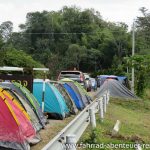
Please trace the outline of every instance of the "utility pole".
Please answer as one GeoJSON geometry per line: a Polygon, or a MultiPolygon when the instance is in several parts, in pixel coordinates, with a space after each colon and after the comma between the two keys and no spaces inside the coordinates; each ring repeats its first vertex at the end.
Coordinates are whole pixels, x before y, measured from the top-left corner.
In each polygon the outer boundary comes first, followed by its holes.
{"type": "MultiPolygon", "coordinates": [[[[132,34],[132,56],[134,56],[135,52],[135,24],[133,21],[132,34]]],[[[133,94],[134,92],[134,67],[133,65],[132,67],[132,79],[131,90],[133,94]]],[[[133,63],[132,61],[132,66],[133,64],[133,63]]]]}

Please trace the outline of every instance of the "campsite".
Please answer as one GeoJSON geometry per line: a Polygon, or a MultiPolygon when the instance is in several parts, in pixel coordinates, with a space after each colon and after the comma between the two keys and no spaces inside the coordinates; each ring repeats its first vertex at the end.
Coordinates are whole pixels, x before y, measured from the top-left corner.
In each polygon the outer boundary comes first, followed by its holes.
{"type": "Polygon", "coordinates": [[[134,0],[130,1],[106,0],[26,0],[22,1],[16,0],[0,0],[0,104],[0,150],[88,150],[92,149],[113,150],[117,149],[122,150],[145,150],[150,149],[150,65],[150,4],[149,0],[134,0]]]}
{"type": "MultiPolygon", "coordinates": [[[[127,101],[129,100],[136,101],[141,101],[138,97],[131,92],[123,83],[127,80],[125,77],[120,78],[119,76],[106,75],[102,75],[99,77],[101,82],[100,87],[95,93],[95,91],[88,93],[83,86],[82,86],[77,82],[68,78],[61,79],[60,81],[52,81],[48,79],[34,79],[32,85],[33,83],[33,94],[24,86],[19,83],[15,82],[11,82],[7,80],[0,83],[1,113],[1,120],[0,124],[1,128],[1,136],[3,140],[0,143],[0,147],[13,149],[26,150],[39,148],[42,149],[44,145],[42,144],[47,144],[61,129],[75,118],[83,110],[94,101],[94,98],[100,97],[104,95],[106,91],[109,92],[110,97],[115,98],[121,98],[127,101]],[[121,79],[116,81],[116,78],[121,79]],[[7,119],[5,120],[4,113],[7,119]],[[61,125],[54,125],[57,124],[63,124],[61,125]],[[42,92],[44,87],[44,93],[42,92]],[[54,130],[56,132],[51,132],[54,130]]],[[[12,67],[3,67],[3,69],[13,69],[17,69],[12,67]]],[[[41,69],[44,70],[44,68],[41,69]]]]}
{"type": "MultiPolygon", "coordinates": [[[[45,130],[45,132],[48,132],[47,128],[48,124],[50,124],[52,120],[51,119],[59,120],[63,120],[67,119],[71,121],[74,117],[88,105],[92,102],[93,98],[91,98],[90,94],[78,83],[70,79],[64,78],[63,80],[57,81],[51,81],[48,79],[34,79],[32,82],[33,86],[33,90],[32,94],[31,91],[21,84],[16,82],[9,82],[13,80],[4,80],[0,83],[1,111],[1,120],[0,124],[1,130],[1,134],[0,132],[1,137],[0,148],[16,149],[23,150],[29,150],[31,145],[35,145],[43,140],[41,139],[40,132],[41,130],[45,130]],[[44,87],[44,93],[42,92],[44,87]],[[4,116],[6,116],[6,120],[4,116]]],[[[8,67],[1,67],[1,70],[11,70],[16,71],[22,68],[8,67]]],[[[36,68],[35,70],[39,69],[43,71],[45,68],[36,68]]],[[[52,129],[48,127],[49,131],[52,129]]]]}

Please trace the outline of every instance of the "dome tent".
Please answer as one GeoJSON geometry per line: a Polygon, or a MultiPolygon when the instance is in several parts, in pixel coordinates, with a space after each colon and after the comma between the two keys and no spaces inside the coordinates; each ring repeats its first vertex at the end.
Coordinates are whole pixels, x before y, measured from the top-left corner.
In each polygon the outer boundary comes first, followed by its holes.
{"type": "Polygon", "coordinates": [[[30,91],[25,87],[20,84],[15,82],[14,85],[19,88],[26,97],[27,99],[30,103],[33,108],[40,119],[41,122],[44,129],[46,122],[47,124],[47,120],[42,111],[40,107],[40,103],[39,105],[38,101],[30,91]]]}
{"type": "Polygon", "coordinates": [[[45,125],[46,119],[43,114],[40,108],[40,106],[38,106],[34,107],[28,98],[24,92],[23,94],[23,91],[18,87],[19,86],[21,86],[21,85],[17,83],[18,86],[15,86],[17,85],[14,83],[6,82],[2,82],[1,84],[0,82],[0,86],[8,90],[8,93],[9,91],[11,95],[16,97],[16,98],[28,112],[33,120],[36,120],[35,125],[36,129],[39,130],[43,127],[44,129],[45,125]]]}
{"type": "Polygon", "coordinates": [[[73,99],[76,106],[79,110],[82,110],[84,107],[84,105],[82,101],[78,95],[71,86],[66,83],[63,84],[64,87],[67,91],[71,97],[73,99]]]}
{"type": "Polygon", "coordinates": [[[35,130],[32,125],[30,121],[28,116],[26,115],[24,110],[14,99],[10,99],[7,95],[5,91],[5,93],[3,93],[3,89],[1,87],[0,92],[0,130],[0,149],[6,148],[24,150],[29,150],[30,148],[29,143],[34,143],[38,142],[36,139],[36,134],[35,130]]]}
{"type": "Polygon", "coordinates": [[[63,83],[54,81],[50,81],[51,85],[52,84],[57,88],[64,98],[69,110],[71,114],[77,114],[78,110],[73,100],[69,94],[66,90],[63,85],[63,83]]]}
{"type": "Polygon", "coordinates": [[[86,106],[90,103],[90,97],[89,96],[82,86],[77,82],[67,78],[63,78],[65,79],[60,80],[70,85],[77,94],[78,98],[81,99],[85,107],[86,106]]]}
{"type": "MultiPolygon", "coordinates": [[[[69,114],[69,110],[62,95],[60,93],[53,85],[48,82],[46,82],[45,87],[44,105],[44,112],[50,113],[53,116],[58,117],[62,119],[64,118],[69,114]]],[[[42,96],[43,84],[43,80],[39,79],[35,79],[34,81],[33,88],[33,92],[34,96],[35,96],[40,104],[41,106],[42,104],[42,96]]]]}

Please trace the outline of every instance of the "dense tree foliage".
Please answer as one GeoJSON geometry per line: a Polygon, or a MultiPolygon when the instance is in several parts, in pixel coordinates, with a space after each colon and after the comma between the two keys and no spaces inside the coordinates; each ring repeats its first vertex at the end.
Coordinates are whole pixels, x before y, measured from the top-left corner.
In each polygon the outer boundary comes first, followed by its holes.
{"type": "MultiPolygon", "coordinates": [[[[41,63],[50,68],[50,76],[55,78],[60,70],[71,69],[76,68],[85,72],[98,72],[99,74],[106,73],[104,74],[130,75],[125,73],[128,67],[130,72],[131,72],[130,68],[132,67],[129,62],[133,61],[133,58],[130,58],[131,52],[131,32],[128,31],[128,26],[124,23],[120,22],[120,23],[107,22],[102,18],[101,14],[93,9],[88,9],[82,10],[76,7],[65,7],[58,11],[31,12],[27,14],[25,23],[20,25],[20,32],[12,32],[13,27],[13,23],[9,21],[5,22],[0,25],[0,48],[1,54],[5,55],[9,59],[1,59],[0,62],[1,64],[19,66],[27,66],[31,67],[35,65],[36,67],[36,63],[32,62],[31,57],[27,57],[27,54],[31,56],[35,60],[41,63]],[[12,50],[8,50],[8,46],[12,48],[12,50]],[[124,57],[129,58],[124,60],[124,57]]],[[[141,8],[140,10],[143,16],[137,17],[136,22],[136,53],[143,57],[142,55],[146,54],[150,54],[150,50],[149,46],[150,40],[150,14],[146,8],[141,8]]],[[[136,71],[137,79],[136,81],[140,83],[139,79],[142,77],[138,74],[140,69],[142,73],[143,68],[138,68],[137,66],[136,71]]],[[[143,64],[143,59],[141,58],[142,62],[137,65],[143,64]]],[[[148,74],[146,69],[144,74],[148,74]]]]}
{"type": "Polygon", "coordinates": [[[87,72],[91,72],[99,70],[106,69],[111,67],[115,56],[119,59],[115,64],[118,65],[118,63],[122,64],[122,57],[129,54],[130,45],[129,41],[130,35],[127,30],[127,25],[123,23],[119,23],[117,24],[109,22],[104,21],[101,16],[100,13],[92,9],[81,10],[75,7],[64,7],[62,10],[55,12],[54,11],[48,12],[47,11],[39,12],[28,13],[26,19],[26,24],[20,24],[21,32],[17,33],[12,33],[12,35],[8,42],[12,44],[16,49],[21,49],[30,54],[31,54],[34,59],[39,61],[46,66],[51,67],[51,71],[55,76],[61,69],[70,69],[75,67],[79,69],[87,72]],[[58,65],[56,67],[52,67],[54,63],[58,65]]]}

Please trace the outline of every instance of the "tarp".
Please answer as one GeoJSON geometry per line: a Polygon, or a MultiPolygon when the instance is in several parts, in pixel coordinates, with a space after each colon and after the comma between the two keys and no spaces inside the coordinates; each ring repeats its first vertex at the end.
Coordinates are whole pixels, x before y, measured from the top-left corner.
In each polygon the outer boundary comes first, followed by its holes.
{"type": "Polygon", "coordinates": [[[128,80],[126,76],[117,76],[119,81],[121,82],[119,83],[121,83],[128,88],[129,88],[129,84],[128,80]]]}
{"type": "Polygon", "coordinates": [[[73,100],[69,94],[69,92],[68,94],[65,88],[64,89],[63,83],[54,82],[56,83],[52,82],[50,83],[52,84],[57,88],[64,98],[67,105],[71,114],[77,114],[78,110],[73,100]]]}
{"type": "Polygon", "coordinates": [[[82,101],[79,97],[77,93],[73,90],[71,86],[66,83],[63,84],[63,85],[71,97],[73,99],[76,106],[79,110],[82,110],[84,107],[84,105],[82,101]]]}
{"type": "MultiPolygon", "coordinates": [[[[45,112],[56,115],[61,118],[62,118],[62,119],[66,117],[67,114],[68,116],[69,110],[63,98],[60,93],[54,86],[47,82],[46,81],[45,88],[44,105],[44,112],[45,112]]],[[[41,107],[42,105],[42,97],[43,85],[43,81],[39,81],[35,80],[34,83],[33,88],[33,92],[34,96],[35,96],[40,104],[41,107]]]]}
{"type": "Polygon", "coordinates": [[[118,80],[117,76],[111,75],[99,75],[98,77],[100,80],[100,85],[102,85],[106,79],[112,77],[110,78],[117,79],[118,80]]]}
{"type": "Polygon", "coordinates": [[[98,96],[102,96],[107,92],[109,92],[110,96],[113,97],[128,99],[138,99],[138,97],[134,95],[131,91],[118,81],[113,79],[107,79],[100,88],[98,95],[98,96]]]}

